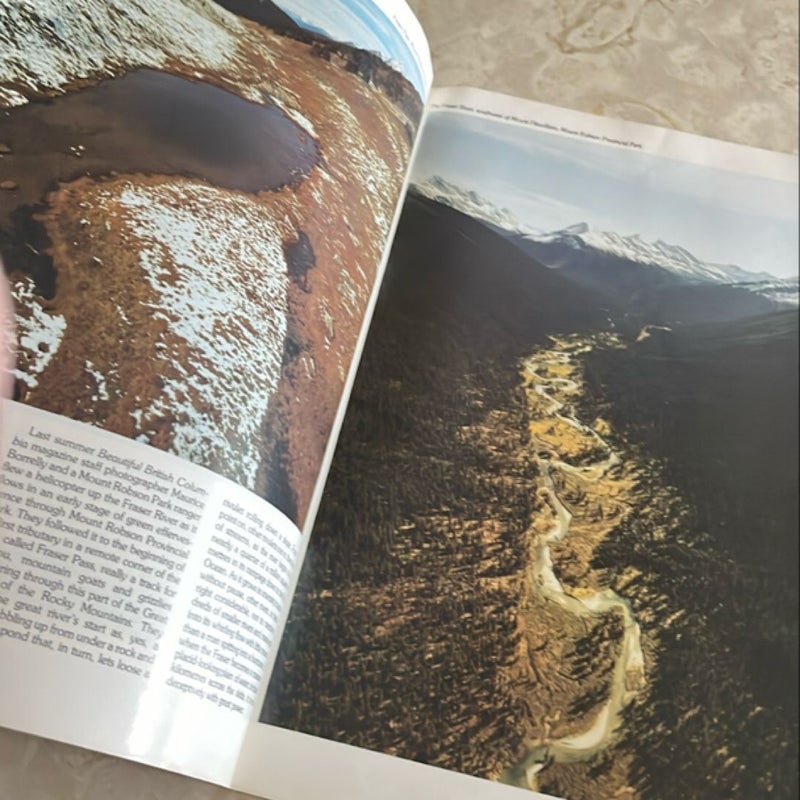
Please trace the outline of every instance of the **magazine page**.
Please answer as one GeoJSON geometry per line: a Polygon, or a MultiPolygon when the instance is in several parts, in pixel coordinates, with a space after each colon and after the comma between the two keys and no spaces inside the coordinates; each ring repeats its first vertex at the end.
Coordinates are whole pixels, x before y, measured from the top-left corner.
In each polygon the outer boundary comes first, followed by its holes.
{"type": "Polygon", "coordinates": [[[430,78],[424,42],[408,9],[388,16],[369,0],[331,0],[323,3],[189,0],[1,4],[0,114],[0,252],[15,304],[13,401],[5,401],[0,456],[0,658],[3,664],[0,724],[225,783],[229,779],[243,733],[254,711],[315,502],[380,276],[430,78]]]}
{"type": "Polygon", "coordinates": [[[798,297],[797,158],[469,90],[433,92],[408,196],[262,716],[248,736],[239,784],[250,788],[261,773],[278,800],[301,796],[337,798],[416,796],[499,797],[535,792],[577,800],[795,796],[797,791],[797,368],[798,297]],[[273,763],[268,752],[295,754],[273,763]]]}

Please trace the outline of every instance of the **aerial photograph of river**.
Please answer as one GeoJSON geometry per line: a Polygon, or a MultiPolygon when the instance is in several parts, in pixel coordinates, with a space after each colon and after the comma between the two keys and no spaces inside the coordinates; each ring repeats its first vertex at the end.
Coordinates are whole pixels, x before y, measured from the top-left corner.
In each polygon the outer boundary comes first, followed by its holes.
{"type": "Polygon", "coordinates": [[[650,800],[795,797],[797,793],[797,480],[798,326],[796,185],[782,181],[504,124],[498,116],[439,111],[430,114],[407,200],[262,717],[277,725],[570,800],[650,800]]]}

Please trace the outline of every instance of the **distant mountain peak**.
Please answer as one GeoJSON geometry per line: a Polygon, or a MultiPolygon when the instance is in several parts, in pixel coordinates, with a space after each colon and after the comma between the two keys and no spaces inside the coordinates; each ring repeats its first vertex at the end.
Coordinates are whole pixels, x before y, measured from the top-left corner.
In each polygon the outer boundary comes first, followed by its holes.
{"type": "Polygon", "coordinates": [[[527,236],[530,240],[546,245],[561,245],[572,250],[597,251],[631,262],[658,267],[666,270],[687,283],[752,284],[765,281],[774,281],[775,277],[765,273],[754,273],[732,264],[720,264],[701,260],[683,246],[668,243],[661,239],[650,242],[637,233],[628,235],[591,229],[587,223],[581,222],[560,230],[537,236],[527,236]]]}
{"type": "Polygon", "coordinates": [[[440,176],[436,175],[423,182],[415,183],[414,188],[418,193],[432,200],[449,206],[482,222],[487,223],[513,233],[521,232],[522,228],[514,214],[506,208],[499,208],[490,201],[484,198],[473,189],[467,190],[453,184],[440,176]]]}
{"type": "Polygon", "coordinates": [[[588,233],[590,230],[588,223],[584,222],[580,222],[569,226],[561,231],[564,233],[576,235],[580,235],[588,233]]]}

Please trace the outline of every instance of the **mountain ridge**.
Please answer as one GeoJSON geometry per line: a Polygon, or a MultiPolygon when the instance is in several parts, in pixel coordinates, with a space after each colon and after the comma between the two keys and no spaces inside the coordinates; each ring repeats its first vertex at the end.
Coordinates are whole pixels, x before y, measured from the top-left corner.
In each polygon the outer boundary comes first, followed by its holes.
{"type": "MultiPolygon", "coordinates": [[[[660,238],[649,242],[640,233],[627,234],[596,230],[587,222],[581,221],[559,229],[547,232],[522,223],[508,208],[500,208],[474,190],[464,189],[437,175],[412,185],[413,192],[435,202],[448,206],[473,218],[513,241],[515,245],[551,269],[561,269],[574,264],[576,259],[584,263],[583,272],[599,259],[605,267],[616,261],[628,271],[638,266],[645,270],[646,283],[695,285],[708,284],[741,288],[781,306],[798,306],[798,279],[779,278],[767,272],[754,272],[735,264],[706,261],[698,257],[683,245],[670,243],[660,238]]],[[[604,281],[605,271],[590,282],[604,281]]]]}

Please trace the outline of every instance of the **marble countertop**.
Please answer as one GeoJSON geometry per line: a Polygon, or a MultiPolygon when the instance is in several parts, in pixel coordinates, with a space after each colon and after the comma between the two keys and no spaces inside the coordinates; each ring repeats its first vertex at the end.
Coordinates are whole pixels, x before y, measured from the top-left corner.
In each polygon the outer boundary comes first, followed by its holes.
{"type": "MultiPolygon", "coordinates": [[[[756,3],[746,0],[498,0],[409,0],[430,39],[437,85],[471,85],[595,113],[659,125],[755,146],[796,153],[798,148],[798,10],[795,0],[756,3]]],[[[245,796],[166,772],[7,730],[0,730],[0,796],[17,799],[142,800],[165,797],[174,800],[234,800],[245,796]]]]}

